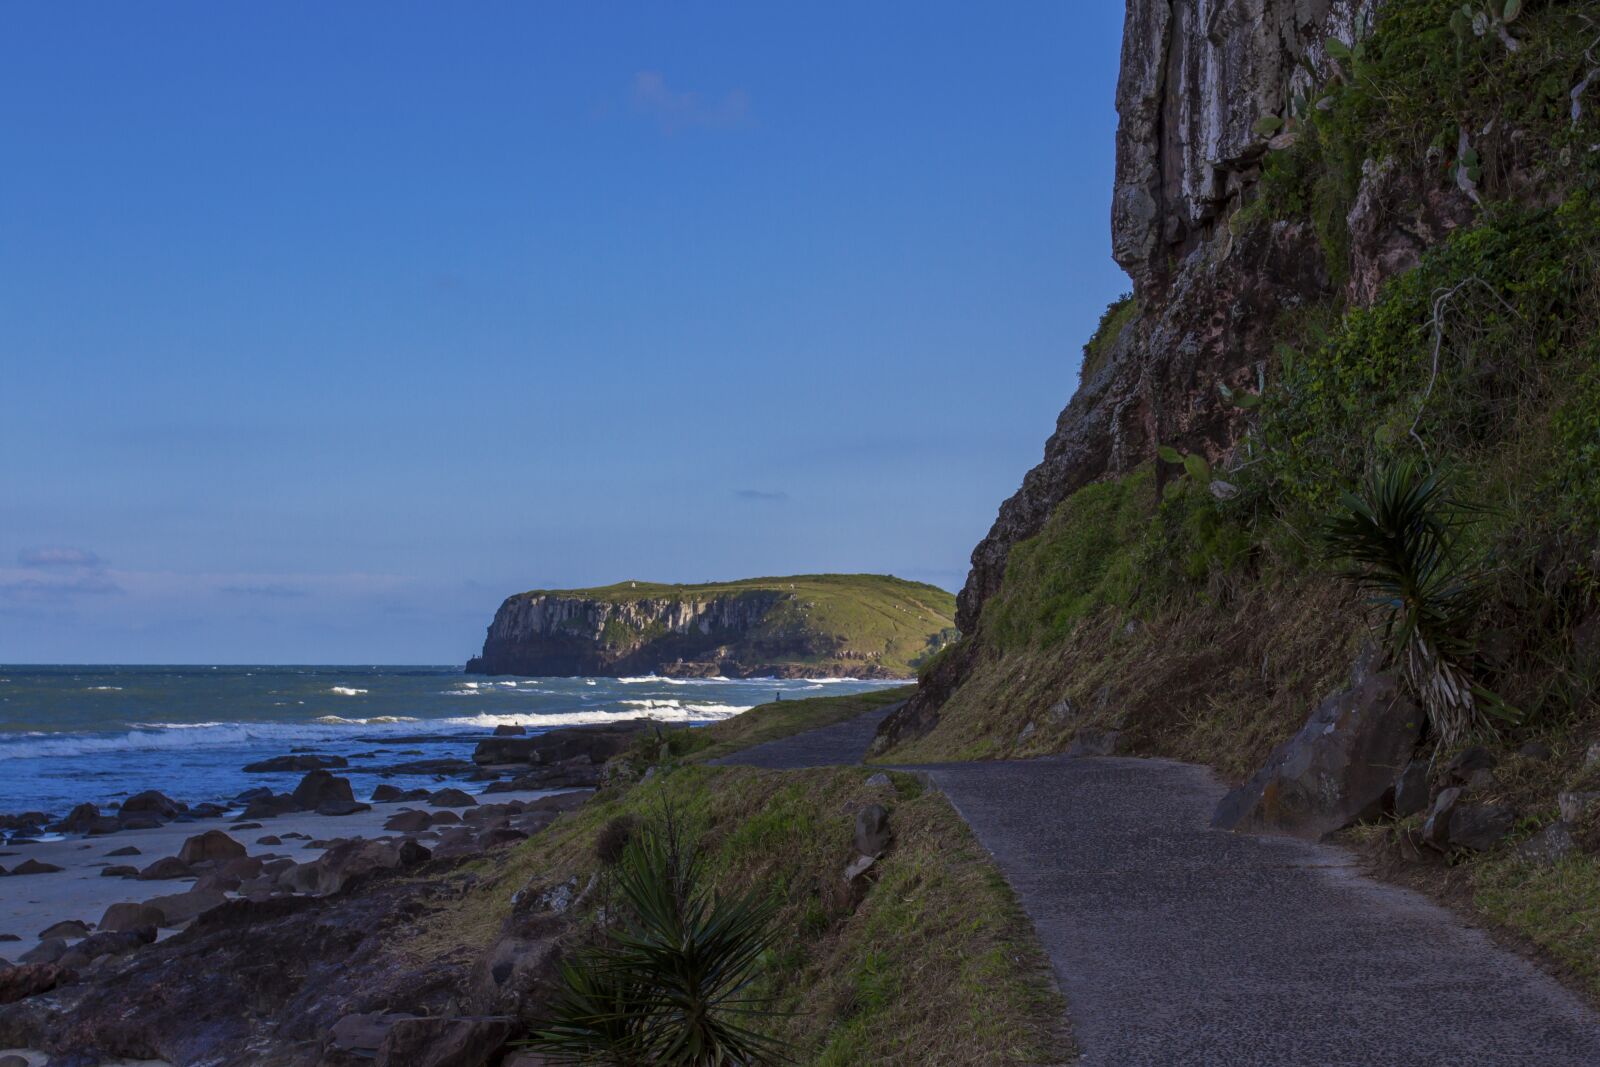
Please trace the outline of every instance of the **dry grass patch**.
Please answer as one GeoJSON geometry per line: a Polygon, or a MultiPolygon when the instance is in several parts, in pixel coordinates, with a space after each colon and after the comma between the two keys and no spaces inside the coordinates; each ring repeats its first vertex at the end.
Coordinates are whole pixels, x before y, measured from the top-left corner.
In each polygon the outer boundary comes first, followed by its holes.
{"type": "Polygon", "coordinates": [[[1319,698],[1344,682],[1362,629],[1349,594],[1329,581],[1284,581],[1250,586],[1242,591],[1222,589],[1208,603],[1196,600],[1145,621],[1109,608],[1080,623],[1061,643],[1006,652],[979,651],[975,664],[941,707],[934,730],[879,757],[887,762],[927,762],[1039,755],[1063,750],[1085,731],[1120,730],[1119,751],[1206,763],[1231,781],[1249,777],[1276,745],[1298,730],[1319,698]]]}

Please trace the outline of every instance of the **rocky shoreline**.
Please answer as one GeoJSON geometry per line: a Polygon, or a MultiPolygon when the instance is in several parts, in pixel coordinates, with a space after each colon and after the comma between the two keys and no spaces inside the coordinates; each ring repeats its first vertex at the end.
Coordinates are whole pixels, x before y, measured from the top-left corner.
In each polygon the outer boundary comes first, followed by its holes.
{"type": "Polygon", "coordinates": [[[438,1033],[412,1023],[400,1053],[378,1055],[385,1036],[401,1016],[428,1015],[430,982],[401,981],[383,995],[386,1008],[415,1005],[382,1023],[343,1023],[355,986],[367,993],[394,976],[350,965],[353,956],[388,939],[422,898],[446,889],[457,866],[529,837],[584,800],[601,780],[606,762],[657,724],[639,719],[600,726],[567,727],[530,735],[506,726],[478,740],[470,760],[448,768],[462,783],[403,791],[382,781],[358,795],[339,758],[294,752],[263,763],[304,772],[295,790],[248,789],[228,804],[185,805],[151,789],[106,810],[84,803],[59,818],[36,812],[1,817],[0,876],[0,1046],[42,1050],[86,1065],[123,1057],[185,1063],[335,1063],[361,1060],[412,1064],[438,1033]],[[260,1059],[261,1044],[295,1050],[260,1059]],[[238,1000],[219,1003],[216,990],[232,988],[238,1000]]]}

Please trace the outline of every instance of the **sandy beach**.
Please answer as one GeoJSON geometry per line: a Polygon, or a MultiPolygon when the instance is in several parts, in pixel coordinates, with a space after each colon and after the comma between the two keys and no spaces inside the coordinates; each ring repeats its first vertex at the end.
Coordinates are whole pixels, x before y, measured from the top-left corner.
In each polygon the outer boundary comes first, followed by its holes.
{"type": "MultiPolygon", "coordinates": [[[[400,835],[383,831],[384,821],[404,809],[461,812],[468,809],[439,807],[422,800],[373,804],[371,810],[345,816],[325,816],[313,812],[293,813],[261,820],[259,829],[229,829],[242,820],[233,816],[169,823],[155,829],[127,830],[102,836],[80,837],[0,847],[0,865],[10,870],[29,859],[61,867],[60,872],[0,877],[0,935],[12,935],[20,939],[0,941],[0,958],[13,962],[40,943],[38,934],[57,922],[76,919],[94,925],[112,904],[143,901],[188,890],[197,878],[146,881],[101,875],[102,869],[114,865],[145,867],[163,857],[176,856],[186,839],[213,830],[221,830],[247,848],[249,855],[266,859],[285,856],[302,863],[316,858],[325,850],[312,842],[354,838],[415,837],[427,845],[430,831],[400,835]],[[131,846],[140,850],[137,855],[112,856],[108,854],[131,846]],[[260,837],[277,836],[282,844],[258,844],[260,837]],[[284,837],[288,834],[305,834],[305,838],[284,837]]],[[[500,792],[479,802],[530,801],[562,790],[500,792]]],[[[170,936],[175,930],[161,930],[161,937],[170,936]]]]}

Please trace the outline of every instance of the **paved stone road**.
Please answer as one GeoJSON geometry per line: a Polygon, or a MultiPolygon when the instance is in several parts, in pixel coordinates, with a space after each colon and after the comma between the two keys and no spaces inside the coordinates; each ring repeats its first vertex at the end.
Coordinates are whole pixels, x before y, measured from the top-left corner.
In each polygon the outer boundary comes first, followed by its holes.
{"type": "Polygon", "coordinates": [[[897,704],[865,713],[855,718],[772,742],[763,743],[711,762],[719,764],[738,764],[773,769],[789,769],[859,763],[882,720],[901,704],[897,704]]]}
{"type": "MultiPolygon", "coordinates": [[[[1211,830],[1208,819],[1224,789],[1204,768],[1160,760],[1054,757],[1032,760],[925,767],[988,848],[1018,893],[1055,968],[1085,1065],[1119,1067],[1600,1067],[1600,1016],[1543,972],[1416,893],[1378,883],[1360,874],[1348,853],[1330,846],[1211,830]]],[[[857,762],[876,724],[859,720],[755,748],[727,760],[781,768],[857,762]]]]}

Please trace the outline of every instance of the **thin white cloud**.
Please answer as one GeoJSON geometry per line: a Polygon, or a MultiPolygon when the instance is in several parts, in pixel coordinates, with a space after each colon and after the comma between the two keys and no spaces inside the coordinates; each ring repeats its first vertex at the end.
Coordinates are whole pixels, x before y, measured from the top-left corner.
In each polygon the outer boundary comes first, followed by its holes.
{"type": "Polygon", "coordinates": [[[698,92],[678,90],[669,86],[661,73],[647,70],[638,72],[633,79],[631,100],[634,111],[655,121],[662,132],[669,135],[689,128],[730,129],[747,125],[750,120],[750,97],[744,89],[736,88],[717,98],[708,98],[698,92]]]}
{"type": "Polygon", "coordinates": [[[22,549],[18,555],[18,561],[21,566],[29,568],[101,568],[105,563],[95,552],[71,546],[50,545],[22,549]]]}

